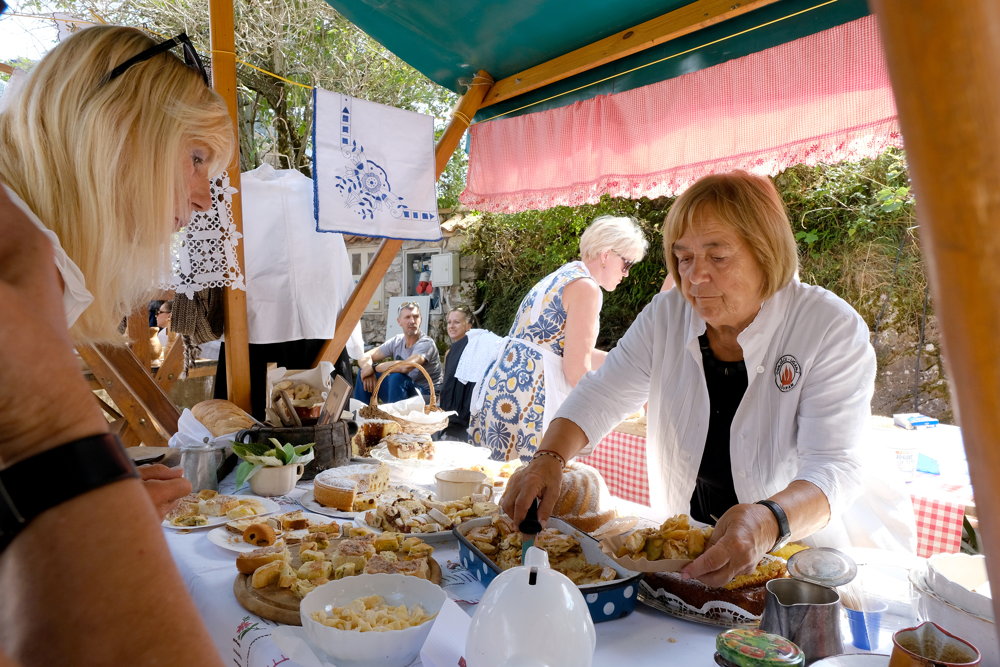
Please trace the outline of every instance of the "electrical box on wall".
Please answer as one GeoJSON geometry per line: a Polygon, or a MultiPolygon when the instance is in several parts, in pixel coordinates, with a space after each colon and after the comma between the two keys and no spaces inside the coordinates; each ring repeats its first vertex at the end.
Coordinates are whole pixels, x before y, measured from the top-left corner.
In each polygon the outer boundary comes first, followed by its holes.
{"type": "Polygon", "coordinates": [[[434,285],[443,287],[457,285],[460,281],[460,254],[456,253],[449,253],[435,255],[430,258],[431,262],[431,274],[434,285]]]}

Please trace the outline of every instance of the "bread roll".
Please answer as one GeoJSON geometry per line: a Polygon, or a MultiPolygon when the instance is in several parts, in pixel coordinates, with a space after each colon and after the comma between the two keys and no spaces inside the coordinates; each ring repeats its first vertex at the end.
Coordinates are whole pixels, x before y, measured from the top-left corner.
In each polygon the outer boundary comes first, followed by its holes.
{"type": "Polygon", "coordinates": [[[266,523],[255,523],[246,528],[243,534],[243,541],[258,547],[265,547],[273,545],[276,539],[276,534],[274,529],[266,523]]]}
{"type": "Polygon", "coordinates": [[[237,406],[229,401],[218,399],[212,399],[196,404],[191,410],[193,416],[200,422],[216,437],[231,434],[243,429],[252,427],[256,424],[251,417],[237,406]]]}
{"type": "Polygon", "coordinates": [[[564,469],[560,496],[553,510],[552,515],[587,533],[593,532],[618,515],[610,506],[610,494],[603,479],[597,470],[587,465],[573,461],[564,469]]]}

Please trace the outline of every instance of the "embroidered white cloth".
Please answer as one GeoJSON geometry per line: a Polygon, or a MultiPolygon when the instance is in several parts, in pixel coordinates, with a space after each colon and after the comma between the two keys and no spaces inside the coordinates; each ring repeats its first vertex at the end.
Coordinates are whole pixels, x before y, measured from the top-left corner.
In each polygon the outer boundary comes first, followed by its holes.
{"type": "Polygon", "coordinates": [[[498,349],[504,345],[504,339],[490,331],[483,329],[472,329],[466,333],[469,340],[458,364],[455,374],[456,379],[464,383],[477,382],[483,378],[487,370],[492,364],[498,353],[498,349]]]}
{"type": "Polygon", "coordinates": [[[165,279],[161,285],[165,289],[184,293],[189,298],[193,298],[195,293],[205,288],[230,286],[234,289],[246,290],[243,273],[237,261],[236,246],[243,234],[238,233],[232,218],[232,195],[238,191],[230,185],[228,173],[224,172],[211,180],[212,208],[205,212],[195,212],[182,232],[175,235],[171,249],[173,275],[165,279]]]}
{"type": "Polygon", "coordinates": [[[377,104],[317,88],[314,92],[314,194],[317,231],[420,241],[436,241],[442,238],[436,200],[433,117],[377,104]]]}

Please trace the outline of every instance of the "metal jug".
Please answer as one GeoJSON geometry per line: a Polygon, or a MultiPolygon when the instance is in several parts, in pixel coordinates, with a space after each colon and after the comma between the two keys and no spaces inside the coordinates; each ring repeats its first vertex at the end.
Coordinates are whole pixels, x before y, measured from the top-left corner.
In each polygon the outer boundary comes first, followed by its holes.
{"type": "Polygon", "coordinates": [[[184,447],[181,451],[181,466],[183,470],[183,477],[192,484],[192,492],[196,493],[202,490],[217,490],[218,486],[216,449],[207,445],[202,446],[184,447]]]}
{"type": "Polygon", "coordinates": [[[793,579],[774,579],[766,583],[765,609],[761,619],[760,630],[784,637],[800,647],[805,655],[805,664],[808,665],[821,658],[844,653],[844,647],[840,628],[841,606],[839,593],[834,589],[805,581],[793,579]]]}
{"type": "Polygon", "coordinates": [[[799,646],[805,654],[805,664],[809,665],[819,659],[845,652],[841,631],[841,599],[835,587],[849,583],[857,574],[857,567],[853,560],[841,552],[831,548],[815,548],[801,551],[789,558],[787,568],[791,578],[770,580],[766,585],[765,607],[760,624],[760,630],[784,637],[799,646]]]}

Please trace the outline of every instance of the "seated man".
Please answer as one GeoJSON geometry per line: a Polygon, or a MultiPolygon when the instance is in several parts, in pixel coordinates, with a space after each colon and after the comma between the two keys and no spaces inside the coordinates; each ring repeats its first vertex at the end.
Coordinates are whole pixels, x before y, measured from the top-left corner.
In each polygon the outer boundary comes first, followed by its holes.
{"type": "Polygon", "coordinates": [[[396,361],[404,361],[408,363],[393,368],[390,374],[382,383],[379,390],[379,398],[385,402],[395,402],[417,394],[429,395],[430,389],[426,378],[416,366],[422,366],[430,377],[437,391],[442,383],[442,373],[438,350],[434,340],[420,332],[421,316],[418,304],[414,302],[405,302],[399,306],[397,321],[403,331],[375,349],[368,352],[359,362],[361,382],[355,384],[354,399],[369,403],[378,378],[396,361]],[[379,364],[373,368],[373,362],[390,359],[379,364]]]}

